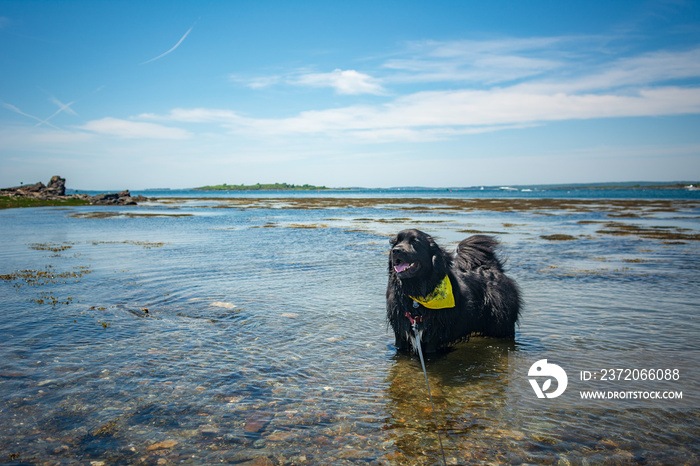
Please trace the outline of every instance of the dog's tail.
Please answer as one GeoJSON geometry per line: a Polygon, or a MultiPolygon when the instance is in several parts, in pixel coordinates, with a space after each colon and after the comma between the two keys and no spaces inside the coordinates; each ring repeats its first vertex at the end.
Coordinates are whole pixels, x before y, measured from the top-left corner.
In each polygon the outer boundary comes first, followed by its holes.
{"type": "Polygon", "coordinates": [[[458,244],[457,251],[456,264],[465,271],[471,271],[481,267],[486,267],[502,272],[502,264],[496,253],[499,243],[495,238],[485,235],[474,235],[465,239],[458,244]]]}

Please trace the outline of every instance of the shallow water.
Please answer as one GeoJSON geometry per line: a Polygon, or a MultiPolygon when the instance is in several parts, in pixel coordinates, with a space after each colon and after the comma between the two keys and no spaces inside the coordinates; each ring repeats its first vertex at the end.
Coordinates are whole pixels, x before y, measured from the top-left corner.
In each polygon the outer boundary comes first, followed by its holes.
{"type": "Polygon", "coordinates": [[[682,355],[697,351],[700,272],[698,244],[700,204],[695,201],[639,201],[619,204],[599,199],[569,205],[514,203],[511,209],[449,200],[252,198],[248,199],[175,199],[132,207],[95,207],[0,210],[0,426],[0,461],[36,464],[111,463],[392,464],[435,464],[441,461],[436,429],[440,430],[448,464],[512,463],[609,464],[698,463],[700,459],[699,406],[682,404],[682,409],[567,409],[554,412],[512,404],[508,389],[509,355],[569,351],[625,351],[682,355]],[[436,427],[420,365],[416,357],[396,354],[384,316],[388,237],[405,227],[418,227],[434,235],[443,248],[452,249],[460,239],[478,231],[497,235],[502,242],[509,275],[518,281],[525,298],[523,317],[514,342],[474,337],[448,354],[428,357],[428,375],[437,411],[436,427]]]}

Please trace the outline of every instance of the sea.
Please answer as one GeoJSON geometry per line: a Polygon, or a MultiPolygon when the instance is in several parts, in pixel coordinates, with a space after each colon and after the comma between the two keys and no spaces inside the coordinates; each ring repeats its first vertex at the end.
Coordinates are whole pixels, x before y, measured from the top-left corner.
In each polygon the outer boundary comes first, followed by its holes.
{"type": "Polygon", "coordinates": [[[110,464],[385,465],[484,464],[700,464],[700,192],[691,189],[478,187],[470,189],[405,189],[296,192],[207,192],[188,190],[131,191],[149,198],[135,206],[42,207],[0,210],[0,464],[110,464]],[[453,251],[460,240],[475,233],[497,237],[507,274],[517,282],[523,297],[523,311],[513,341],[474,336],[442,354],[425,355],[425,374],[418,355],[397,353],[385,311],[389,239],[404,228],[418,228],[432,235],[443,248],[453,251]]]}

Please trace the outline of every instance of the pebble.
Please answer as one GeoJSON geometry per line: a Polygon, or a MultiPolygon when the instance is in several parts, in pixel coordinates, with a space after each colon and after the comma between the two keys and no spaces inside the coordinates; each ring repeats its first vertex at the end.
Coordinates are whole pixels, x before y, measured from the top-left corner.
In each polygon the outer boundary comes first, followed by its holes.
{"type": "Polygon", "coordinates": [[[236,305],[231,303],[225,302],[214,302],[209,305],[211,306],[218,307],[228,309],[233,309],[237,307],[236,305]]]}
{"type": "Polygon", "coordinates": [[[266,457],[258,457],[240,464],[244,466],[271,466],[274,464],[273,461],[266,457]]]}
{"type": "Polygon", "coordinates": [[[171,448],[176,445],[178,444],[178,442],[174,440],[166,440],[161,442],[155,443],[147,447],[147,451],[151,451],[160,449],[164,449],[171,448]]]}
{"type": "Polygon", "coordinates": [[[281,431],[279,430],[272,433],[265,438],[272,441],[288,441],[294,437],[293,433],[289,431],[281,431]]]}
{"type": "Polygon", "coordinates": [[[246,418],[244,426],[244,430],[249,433],[256,433],[261,431],[269,423],[273,416],[265,413],[256,413],[246,418]]]}

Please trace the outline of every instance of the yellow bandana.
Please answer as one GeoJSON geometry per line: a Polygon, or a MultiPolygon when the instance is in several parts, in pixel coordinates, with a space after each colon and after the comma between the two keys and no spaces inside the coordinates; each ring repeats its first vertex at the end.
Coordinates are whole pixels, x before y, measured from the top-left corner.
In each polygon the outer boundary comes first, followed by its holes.
{"type": "Polygon", "coordinates": [[[442,309],[455,307],[455,301],[451,283],[449,278],[446,274],[444,278],[428,296],[422,298],[418,297],[409,296],[411,299],[429,309],[442,309]]]}

